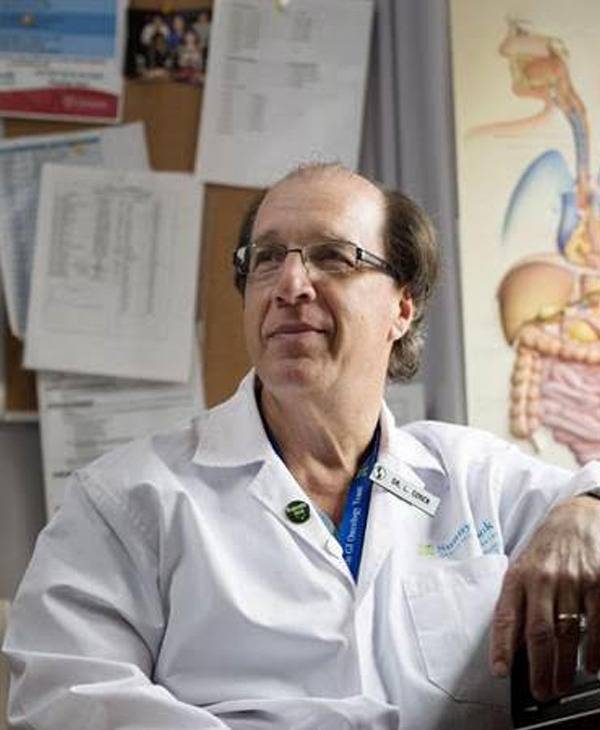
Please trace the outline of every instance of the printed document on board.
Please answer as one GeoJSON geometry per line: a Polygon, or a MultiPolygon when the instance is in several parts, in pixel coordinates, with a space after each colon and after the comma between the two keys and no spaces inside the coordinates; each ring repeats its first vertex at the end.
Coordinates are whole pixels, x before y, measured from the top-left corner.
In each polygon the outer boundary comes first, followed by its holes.
{"type": "Polygon", "coordinates": [[[169,429],[195,416],[205,406],[198,363],[198,352],[194,347],[194,364],[190,381],[183,384],[169,384],[147,381],[120,379],[42,371],[38,373],[37,383],[47,515],[51,517],[61,504],[67,479],[73,471],[94,460],[110,450],[137,438],[169,429]]]}
{"type": "Polygon", "coordinates": [[[111,170],[46,164],[43,169],[24,363],[29,368],[186,383],[189,378],[195,313],[202,201],[200,184],[189,174],[111,170]]]}
{"type": "Polygon", "coordinates": [[[370,0],[294,0],[284,6],[262,0],[216,0],[212,26],[210,52],[203,101],[203,113],[196,165],[196,176],[209,182],[250,187],[266,187],[302,161],[336,160],[354,170],[358,165],[362,116],[368,64],[373,4],[370,0]]]}
{"type": "Polygon", "coordinates": [[[15,336],[23,338],[25,333],[30,281],[33,259],[37,207],[42,166],[49,162],[73,165],[145,170],[149,167],[143,126],[141,122],[114,128],[56,135],[21,137],[0,142],[0,262],[10,327],[15,336]]]}

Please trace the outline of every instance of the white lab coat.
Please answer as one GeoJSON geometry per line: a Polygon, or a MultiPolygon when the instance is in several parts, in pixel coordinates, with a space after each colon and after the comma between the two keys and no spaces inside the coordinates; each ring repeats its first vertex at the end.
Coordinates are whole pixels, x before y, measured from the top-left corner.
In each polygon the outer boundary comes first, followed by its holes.
{"type": "Polygon", "coordinates": [[[98,460],[74,477],[63,507],[42,534],[15,602],[4,647],[13,669],[10,716],[15,726],[47,730],[197,730],[224,728],[239,730],[386,730],[491,729],[508,727],[508,681],[492,678],[488,670],[486,635],[509,555],[516,554],[553,502],[600,484],[599,465],[590,465],[575,474],[542,464],[488,434],[462,427],[424,422],[397,429],[387,408],[383,410],[380,461],[410,480],[422,480],[442,501],[434,518],[374,485],[358,584],[353,581],[337,543],[313,508],[309,521],[296,525],[285,517],[285,506],[294,498],[311,502],[270,447],[257,409],[251,373],[234,397],[182,430],[134,442],[98,460]]]}

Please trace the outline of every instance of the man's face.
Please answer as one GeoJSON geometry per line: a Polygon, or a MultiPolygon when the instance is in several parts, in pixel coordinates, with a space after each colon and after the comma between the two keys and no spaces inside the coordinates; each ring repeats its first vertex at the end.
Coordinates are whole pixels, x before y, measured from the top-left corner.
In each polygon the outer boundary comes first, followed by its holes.
{"type": "MultiPolygon", "coordinates": [[[[267,283],[248,280],[244,300],[244,327],[249,354],[265,387],[272,392],[293,388],[325,392],[336,386],[360,387],[368,378],[383,386],[392,344],[406,331],[412,316],[412,303],[392,278],[378,271],[366,267],[341,277],[307,272],[298,253],[290,253],[279,274],[267,283]]],[[[276,186],[268,193],[256,216],[252,239],[282,243],[290,249],[324,237],[350,241],[381,257],[385,257],[382,234],[384,226],[383,195],[364,179],[339,172],[328,172],[295,177],[276,186]]]]}

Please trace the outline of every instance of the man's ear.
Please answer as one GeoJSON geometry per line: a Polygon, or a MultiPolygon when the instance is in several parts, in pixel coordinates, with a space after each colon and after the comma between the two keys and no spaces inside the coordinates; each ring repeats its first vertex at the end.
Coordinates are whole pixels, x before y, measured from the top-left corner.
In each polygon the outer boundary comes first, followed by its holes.
{"type": "Polygon", "coordinates": [[[410,328],[414,315],[414,303],[412,297],[409,292],[407,287],[402,287],[396,300],[396,310],[392,328],[392,339],[395,341],[399,340],[410,328]]]}

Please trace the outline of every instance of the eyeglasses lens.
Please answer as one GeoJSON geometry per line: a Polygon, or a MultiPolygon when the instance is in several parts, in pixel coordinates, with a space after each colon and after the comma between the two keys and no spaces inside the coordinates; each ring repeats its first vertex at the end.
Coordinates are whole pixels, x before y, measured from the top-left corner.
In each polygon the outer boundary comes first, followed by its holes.
{"type": "Polygon", "coordinates": [[[298,253],[309,270],[331,274],[341,274],[351,272],[356,266],[357,259],[356,248],[352,243],[342,242],[312,242],[301,248],[287,248],[281,244],[269,244],[251,245],[246,261],[248,273],[251,277],[262,279],[275,275],[281,270],[288,254],[293,253],[298,253]]]}

